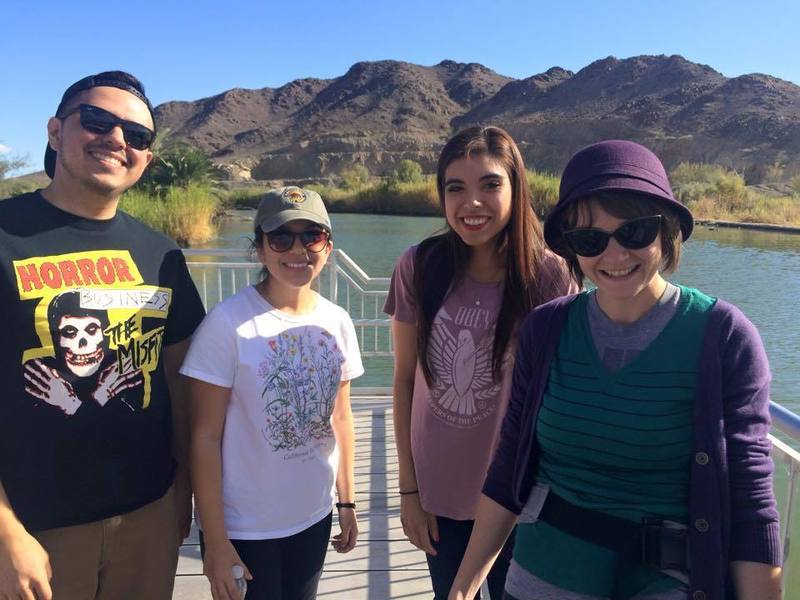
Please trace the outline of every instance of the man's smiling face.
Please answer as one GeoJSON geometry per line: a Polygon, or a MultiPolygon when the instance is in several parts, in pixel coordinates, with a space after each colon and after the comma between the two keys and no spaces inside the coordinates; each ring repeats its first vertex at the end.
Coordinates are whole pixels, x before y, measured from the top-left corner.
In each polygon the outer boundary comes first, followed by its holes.
{"type": "MultiPolygon", "coordinates": [[[[105,134],[90,132],[83,128],[80,121],[80,112],[78,111],[62,119],[53,117],[48,124],[49,143],[58,153],[56,164],[55,179],[63,178],[70,188],[83,187],[92,193],[113,196],[119,195],[137,182],[153,156],[150,150],[136,150],[126,143],[121,127],[117,126],[105,134]]],[[[62,113],[70,112],[72,108],[80,104],[89,104],[105,110],[122,119],[139,123],[150,129],[154,127],[147,105],[133,94],[119,88],[102,86],[92,88],[79,94],[63,109],[62,113]]]]}

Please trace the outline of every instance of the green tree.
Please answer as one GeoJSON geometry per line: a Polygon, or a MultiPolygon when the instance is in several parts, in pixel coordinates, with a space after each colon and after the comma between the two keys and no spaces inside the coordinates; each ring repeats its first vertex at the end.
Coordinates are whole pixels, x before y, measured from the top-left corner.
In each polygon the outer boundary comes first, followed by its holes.
{"type": "Polygon", "coordinates": [[[207,155],[201,151],[184,143],[177,143],[157,151],[151,164],[137,185],[141,189],[153,194],[163,195],[170,187],[180,187],[184,188],[191,184],[207,184],[215,171],[215,167],[207,155]]]}
{"type": "Polygon", "coordinates": [[[362,164],[357,164],[349,168],[343,170],[341,174],[342,182],[341,188],[342,187],[349,190],[356,190],[368,186],[370,179],[370,173],[366,166],[362,164]]]}
{"type": "Polygon", "coordinates": [[[28,161],[26,158],[15,156],[0,155],[0,179],[3,179],[11,172],[24,167],[28,165],[28,161]]]}
{"type": "Polygon", "coordinates": [[[390,176],[390,183],[415,183],[421,181],[423,177],[423,171],[420,164],[410,159],[404,159],[399,163],[397,168],[392,173],[390,176]]]}

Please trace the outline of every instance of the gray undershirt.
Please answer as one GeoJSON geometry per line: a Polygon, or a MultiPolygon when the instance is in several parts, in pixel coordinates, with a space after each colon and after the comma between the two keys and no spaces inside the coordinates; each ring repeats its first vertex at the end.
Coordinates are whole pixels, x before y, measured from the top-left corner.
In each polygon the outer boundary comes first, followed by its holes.
{"type": "Polygon", "coordinates": [[[667,281],[665,289],[658,301],[649,311],[635,322],[628,324],[615,323],[604,313],[598,304],[595,291],[590,292],[587,304],[587,315],[593,341],[599,357],[608,371],[618,371],[631,362],[659,335],[676,311],[680,297],[680,289],[667,281]]]}

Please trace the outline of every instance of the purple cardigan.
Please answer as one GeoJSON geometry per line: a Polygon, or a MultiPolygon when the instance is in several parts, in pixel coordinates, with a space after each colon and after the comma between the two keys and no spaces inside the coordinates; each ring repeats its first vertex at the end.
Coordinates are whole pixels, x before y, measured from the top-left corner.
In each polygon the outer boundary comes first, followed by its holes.
{"type": "MultiPolygon", "coordinates": [[[[769,426],[769,365],[757,330],[737,307],[718,299],[710,313],[703,341],[693,415],[693,459],[690,472],[689,517],[690,594],[710,600],[722,600],[730,589],[728,563],[735,560],[781,565],[782,561],[778,515],[772,485],[771,445],[767,437],[769,426]]],[[[520,514],[535,481],[539,455],[535,427],[551,364],[570,305],[575,295],[560,298],[538,307],[527,317],[520,329],[510,403],[501,431],[501,438],[483,488],[483,493],[513,513],[520,514]]]]}

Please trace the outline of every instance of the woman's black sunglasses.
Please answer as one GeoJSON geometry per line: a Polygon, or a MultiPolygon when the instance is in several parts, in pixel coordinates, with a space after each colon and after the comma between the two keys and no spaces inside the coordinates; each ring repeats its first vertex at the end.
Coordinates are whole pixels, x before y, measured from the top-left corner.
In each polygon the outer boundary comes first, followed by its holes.
{"type": "Polygon", "coordinates": [[[312,252],[317,253],[322,251],[327,246],[330,239],[330,233],[324,230],[310,230],[299,232],[293,232],[286,230],[279,229],[265,234],[267,239],[268,246],[274,251],[280,253],[286,252],[291,249],[294,244],[295,239],[299,237],[301,243],[304,248],[312,252]]]}
{"type": "Polygon", "coordinates": [[[585,257],[594,257],[603,253],[607,247],[609,241],[612,236],[622,247],[631,250],[643,249],[653,243],[659,232],[662,215],[658,214],[624,221],[614,232],[607,232],[600,229],[588,227],[584,228],[577,228],[563,232],[563,238],[570,249],[577,255],[585,257]]]}
{"type": "Polygon", "coordinates": [[[88,104],[81,104],[57,117],[62,120],[75,113],[80,111],[80,124],[87,131],[97,134],[107,134],[117,126],[122,128],[123,136],[126,143],[136,150],[147,150],[151,145],[155,135],[153,131],[139,123],[121,119],[115,115],[101,108],[88,104]]]}

